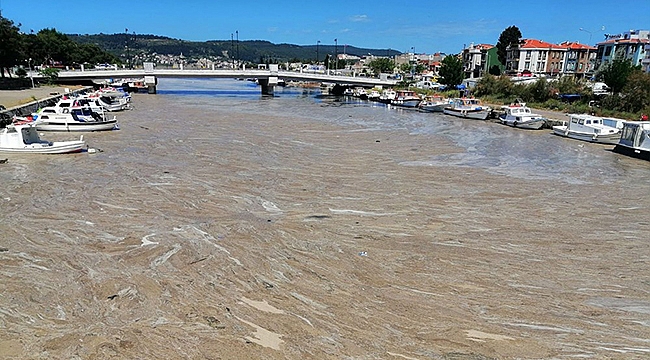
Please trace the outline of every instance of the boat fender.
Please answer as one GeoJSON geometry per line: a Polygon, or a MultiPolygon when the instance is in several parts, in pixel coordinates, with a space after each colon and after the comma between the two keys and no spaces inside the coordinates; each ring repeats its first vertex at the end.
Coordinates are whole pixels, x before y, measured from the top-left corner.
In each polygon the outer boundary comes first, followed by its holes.
{"type": "Polygon", "coordinates": [[[564,136],[568,136],[569,132],[567,128],[564,132],[564,136]]]}
{"type": "Polygon", "coordinates": [[[513,123],[513,127],[516,127],[518,123],[519,122],[515,121],[513,123]]]}

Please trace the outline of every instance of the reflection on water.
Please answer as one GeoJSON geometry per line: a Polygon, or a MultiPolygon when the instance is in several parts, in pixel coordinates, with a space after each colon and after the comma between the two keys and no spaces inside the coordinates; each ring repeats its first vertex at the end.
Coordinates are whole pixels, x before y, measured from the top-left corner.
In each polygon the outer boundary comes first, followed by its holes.
{"type": "Polygon", "coordinates": [[[274,98],[262,96],[259,87],[252,81],[228,79],[161,79],[158,89],[159,95],[178,105],[208,112],[212,110],[229,111],[259,115],[303,117],[369,131],[403,129],[414,136],[432,136],[442,142],[450,142],[464,151],[456,153],[424,157],[418,161],[401,162],[406,166],[451,166],[480,168],[492,173],[526,179],[544,179],[574,184],[587,183],[610,183],[638,173],[636,169],[642,169],[641,174],[645,174],[646,164],[611,152],[612,146],[585,143],[552,135],[550,130],[531,131],[511,128],[492,122],[460,119],[437,113],[422,113],[418,111],[392,108],[383,104],[346,97],[320,96],[318,89],[305,89],[293,87],[276,87],[274,98]]]}

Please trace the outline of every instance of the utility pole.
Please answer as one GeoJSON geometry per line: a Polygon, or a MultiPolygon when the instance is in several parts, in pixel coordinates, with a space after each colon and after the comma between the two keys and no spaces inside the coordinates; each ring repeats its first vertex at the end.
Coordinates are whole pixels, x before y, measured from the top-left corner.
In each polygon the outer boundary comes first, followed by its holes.
{"type": "Polygon", "coordinates": [[[321,42],[319,39],[317,42],[317,49],[316,64],[317,66],[319,63],[319,46],[321,42]]]}
{"type": "Polygon", "coordinates": [[[338,68],[338,54],[337,39],[334,39],[335,43],[335,75],[338,68]]]}
{"type": "Polygon", "coordinates": [[[128,43],[128,39],[129,37],[128,32],[128,28],[125,28],[125,44],[127,63],[127,64],[130,69],[130,57],[128,43]]]}
{"type": "Polygon", "coordinates": [[[235,67],[235,61],[234,44],[234,35],[235,34],[231,33],[231,53],[230,55],[232,59],[232,65],[234,69],[235,67]]]}
{"type": "Polygon", "coordinates": [[[238,33],[238,29],[236,32],[236,38],[237,50],[236,48],[237,52],[237,67],[239,67],[239,44],[238,33]]]}
{"type": "Polygon", "coordinates": [[[133,57],[137,57],[135,46],[136,44],[136,34],[134,30],[133,33],[132,46],[133,54],[131,60],[131,69],[134,69],[135,67],[135,62],[133,59],[133,57]]]}

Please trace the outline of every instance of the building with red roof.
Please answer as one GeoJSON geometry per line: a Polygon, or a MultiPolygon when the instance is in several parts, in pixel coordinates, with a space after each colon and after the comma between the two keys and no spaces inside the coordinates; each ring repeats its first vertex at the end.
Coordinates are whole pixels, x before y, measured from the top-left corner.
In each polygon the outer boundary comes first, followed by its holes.
{"type": "Polygon", "coordinates": [[[569,75],[577,77],[584,77],[593,73],[595,66],[596,48],[576,42],[564,42],[560,44],[555,44],[535,39],[523,39],[520,44],[507,47],[506,66],[506,72],[512,74],[529,74],[532,76],[560,76],[569,75]]]}
{"type": "Polygon", "coordinates": [[[567,42],[569,41],[558,44],[562,47],[566,49],[563,72],[564,75],[572,75],[577,78],[591,77],[595,71],[597,48],[577,42],[567,42]]]}

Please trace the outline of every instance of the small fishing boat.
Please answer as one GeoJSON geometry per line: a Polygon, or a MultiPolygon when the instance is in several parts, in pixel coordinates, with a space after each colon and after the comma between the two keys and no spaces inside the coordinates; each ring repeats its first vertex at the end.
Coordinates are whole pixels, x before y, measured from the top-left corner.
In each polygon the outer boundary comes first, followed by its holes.
{"type": "Polygon", "coordinates": [[[79,140],[70,141],[52,142],[41,139],[33,122],[26,122],[20,121],[14,124],[10,124],[6,127],[0,130],[0,152],[13,153],[29,153],[52,154],[72,153],[82,151],[86,144],[82,135],[79,140]]]}
{"type": "Polygon", "coordinates": [[[390,103],[395,106],[411,108],[416,108],[419,104],[421,102],[421,98],[414,91],[408,90],[398,90],[394,98],[390,103]]]}
{"type": "Polygon", "coordinates": [[[395,100],[396,92],[392,89],[383,89],[379,99],[379,101],[386,104],[390,104],[391,103],[394,98],[395,100]]]}
{"type": "Polygon", "coordinates": [[[53,108],[46,107],[41,109],[36,113],[31,115],[38,131],[63,131],[67,132],[82,131],[94,131],[117,130],[119,126],[115,117],[111,118],[106,118],[105,114],[99,114],[88,110],[88,108],[64,108],[64,113],[59,113],[53,108]]]}
{"type": "Polygon", "coordinates": [[[443,112],[445,107],[450,105],[449,99],[446,99],[439,95],[434,95],[432,96],[427,96],[418,106],[420,111],[427,112],[443,112]]]}
{"type": "Polygon", "coordinates": [[[553,126],[553,133],[557,135],[590,142],[606,144],[618,144],[621,137],[621,131],[626,121],[621,119],[611,118],[606,118],[598,117],[586,114],[569,114],[570,120],[563,125],[553,126]]]}
{"type": "Polygon", "coordinates": [[[489,106],[484,106],[479,99],[471,98],[454,98],[451,104],[444,108],[443,112],[446,114],[463,118],[468,118],[472,119],[485,120],[490,116],[492,110],[489,106]]]}
{"type": "Polygon", "coordinates": [[[613,150],[618,153],[637,158],[650,161],[650,122],[646,121],[629,121],[624,123],[624,126],[621,132],[621,136],[619,141],[616,145],[613,150]]]}
{"type": "Polygon", "coordinates": [[[515,103],[515,104],[500,107],[504,112],[498,117],[504,125],[525,129],[532,129],[536,130],[542,128],[546,122],[546,118],[538,114],[533,113],[529,107],[515,103]]]}

